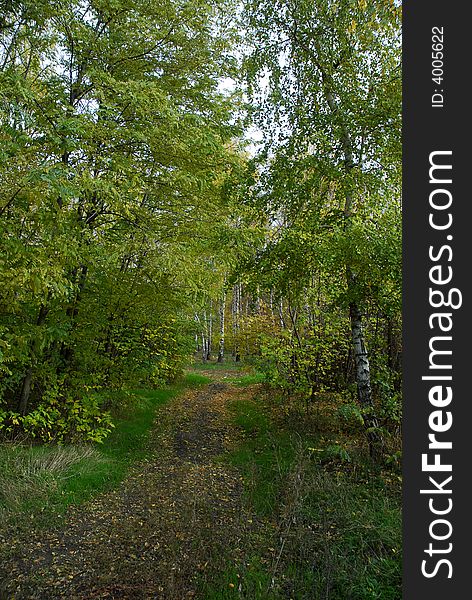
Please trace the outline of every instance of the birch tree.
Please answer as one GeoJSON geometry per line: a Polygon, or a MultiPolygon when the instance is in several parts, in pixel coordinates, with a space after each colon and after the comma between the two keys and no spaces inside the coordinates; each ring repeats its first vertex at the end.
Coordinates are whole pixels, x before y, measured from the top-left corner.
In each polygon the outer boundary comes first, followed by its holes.
{"type": "Polygon", "coordinates": [[[225,321],[226,299],[226,291],[224,287],[223,289],[219,309],[219,342],[218,351],[217,362],[222,363],[224,362],[225,338],[225,321]]]}
{"type": "Polygon", "coordinates": [[[329,235],[334,246],[331,252],[338,260],[337,267],[343,271],[344,288],[339,295],[338,302],[347,308],[350,322],[358,394],[372,454],[379,453],[381,444],[373,404],[369,356],[363,329],[368,284],[365,269],[358,266],[361,261],[368,262],[368,255],[360,256],[363,247],[358,244],[358,224],[367,219],[372,219],[399,202],[401,153],[400,142],[400,7],[392,1],[352,0],[265,0],[247,3],[246,8],[252,32],[252,50],[247,61],[248,88],[254,103],[259,125],[265,135],[264,160],[268,159],[268,166],[262,165],[258,196],[265,197],[267,209],[275,216],[282,214],[288,224],[308,205],[310,209],[309,220],[313,231],[320,237],[329,235]]]}

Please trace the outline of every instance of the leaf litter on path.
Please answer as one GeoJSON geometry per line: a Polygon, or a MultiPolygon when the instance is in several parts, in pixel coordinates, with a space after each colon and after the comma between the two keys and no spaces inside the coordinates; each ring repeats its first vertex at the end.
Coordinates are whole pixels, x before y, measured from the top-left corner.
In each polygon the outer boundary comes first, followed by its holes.
{"type": "Polygon", "coordinates": [[[8,559],[4,562],[0,576],[4,578],[1,598],[41,600],[125,598],[167,600],[197,597],[199,581],[207,570],[216,569],[228,558],[236,562],[243,557],[245,531],[253,525],[242,500],[242,482],[239,473],[219,458],[235,443],[238,433],[231,425],[227,412],[228,403],[246,392],[217,381],[197,390],[189,390],[159,410],[150,438],[147,458],[136,465],[117,489],[100,495],[82,506],[70,507],[65,522],[54,529],[35,531],[27,538],[11,539],[8,559]]]}

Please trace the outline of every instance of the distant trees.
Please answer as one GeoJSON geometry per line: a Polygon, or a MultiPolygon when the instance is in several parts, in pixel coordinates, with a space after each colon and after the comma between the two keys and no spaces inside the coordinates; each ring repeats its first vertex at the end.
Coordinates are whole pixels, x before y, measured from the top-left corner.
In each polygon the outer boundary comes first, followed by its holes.
{"type": "Polygon", "coordinates": [[[224,288],[221,295],[219,310],[219,340],[217,361],[221,364],[224,360],[225,344],[225,321],[226,299],[226,291],[224,288]]]}

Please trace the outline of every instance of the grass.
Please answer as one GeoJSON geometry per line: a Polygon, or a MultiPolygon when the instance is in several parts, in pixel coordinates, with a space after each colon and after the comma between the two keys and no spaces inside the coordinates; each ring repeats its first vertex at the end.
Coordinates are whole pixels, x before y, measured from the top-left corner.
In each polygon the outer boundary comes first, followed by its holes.
{"type": "MultiPolygon", "coordinates": [[[[235,556],[222,548],[214,567],[200,581],[200,597],[210,600],[398,600],[401,596],[401,498],[397,473],[373,465],[359,441],[359,431],[340,426],[333,397],[319,403],[309,412],[293,411],[287,401],[261,396],[233,400],[229,407],[234,427],[242,433],[241,442],[220,460],[226,460],[241,473],[246,514],[251,516],[251,526],[244,524],[234,537],[242,551],[235,556]]],[[[43,446],[5,445],[0,456],[0,517],[6,525],[29,526],[50,525],[64,514],[67,506],[81,503],[99,492],[117,485],[135,462],[147,455],[146,441],[158,409],[186,387],[197,387],[210,381],[201,371],[208,371],[209,363],[198,366],[180,382],[160,390],[138,390],[129,393],[129,401],[121,405],[114,430],[102,445],[51,447],[43,446]]],[[[261,377],[255,372],[242,371],[242,366],[232,364],[235,385],[251,385],[261,377]]],[[[213,369],[228,369],[228,365],[211,364],[213,369]]]]}
{"type": "Polygon", "coordinates": [[[259,372],[255,371],[256,372],[246,374],[236,378],[229,379],[228,381],[238,386],[244,387],[257,384],[264,383],[266,380],[265,375],[259,372]]]}
{"type": "Polygon", "coordinates": [[[242,362],[236,362],[231,359],[227,359],[225,362],[221,363],[214,361],[208,361],[204,363],[200,361],[195,362],[191,365],[192,369],[197,371],[214,372],[222,371],[232,375],[225,378],[225,382],[242,387],[266,382],[264,374],[256,371],[253,366],[242,362]]]}
{"type": "Polygon", "coordinates": [[[193,371],[202,371],[211,374],[223,373],[225,382],[240,387],[246,387],[252,385],[263,383],[266,381],[265,375],[257,371],[252,365],[242,362],[236,362],[231,358],[227,358],[222,364],[215,361],[211,361],[203,362],[197,359],[192,363],[191,367],[193,371]]]}
{"type": "MultiPolygon", "coordinates": [[[[247,548],[246,557],[236,571],[229,564],[224,575],[206,584],[204,598],[276,600],[291,598],[295,600],[398,600],[401,596],[401,499],[398,481],[394,473],[377,468],[362,451],[350,453],[350,461],[343,460],[343,455],[328,451],[334,440],[326,435],[326,419],[322,432],[300,426],[300,420],[273,414],[273,405],[260,400],[236,400],[231,406],[234,424],[244,432],[244,442],[231,453],[229,460],[242,473],[247,504],[261,522],[273,525],[260,527],[247,548]]],[[[342,445],[349,443],[349,433],[343,439],[334,421],[335,439],[342,445]]]]}
{"type": "Polygon", "coordinates": [[[192,369],[197,370],[207,371],[230,370],[239,371],[244,368],[243,363],[235,361],[231,359],[225,359],[225,362],[219,363],[216,361],[211,361],[203,362],[200,360],[196,360],[191,364],[192,369]]]}
{"type": "Polygon", "coordinates": [[[230,567],[218,575],[219,583],[215,585],[208,584],[201,587],[201,597],[205,600],[234,600],[242,598],[253,600],[278,600],[279,596],[271,590],[271,581],[270,574],[258,557],[254,556],[247,560],[243,576],[242,575],[242,568],[230,567]]]}
{"type": "Polygon", "coordinates": [[[116,486],[125,476],[132,464],[146,456],[146,439],[154,421],[157,409],[188,387],[197,387],[206,383],[210,380],[199,373],[190,373],[181,381],[158,390],[136,390],[127,394],[127,401],[117,413],[114,429],[101,445],[89,446],[40,446],[16,444],[4,444],[0,456],[0,525],[28,526],[33,518],[36,525],[48,526],[54,520],[64,515],[67,506],[84,502],[96,494],[116,486]]]}

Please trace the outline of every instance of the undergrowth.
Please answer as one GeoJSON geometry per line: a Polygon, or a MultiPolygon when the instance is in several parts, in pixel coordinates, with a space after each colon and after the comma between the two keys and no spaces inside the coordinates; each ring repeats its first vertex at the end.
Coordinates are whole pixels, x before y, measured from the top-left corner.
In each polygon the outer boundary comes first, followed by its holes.
{"type": "Polygon", "coordinates": [[[318,430],[307,415],[278,412],[275,402],[268,403],[258,398],[251,400],[238,400],[232,403],[233,421],[243,432],[244,440],[230,455],[229,460],[243,474],[246,503],[260,521],[240,565],[228,564],[221,575],[205,582],[202,596],[207,600],[219,599],[294,600],[398,600],[401,596],[401,501],[399,477],[397,473],[373,465],[363,449],[358,447],[354,432],[341,432],[328,413],[318,430]]]}
{"type": "Polygon", "coordinates": [[[67,506],[83,502],[98,493],[116,486],[124,477],[132,464],[146,455],[146,441],[158,408],[186,388],[199,386],[208,383],[209,379],[197,373],[189,373],[184,379],[159,390],[134,390],[121,395],[119,401],[112,399],[115,427],[102,444],[82,446],[76,445],[50,446],[19,443],[7,443],[2,445],[0,456],[0,528],[7,526],[28,527],[32,525],[46,527],[64,515],[67,506]]]}

